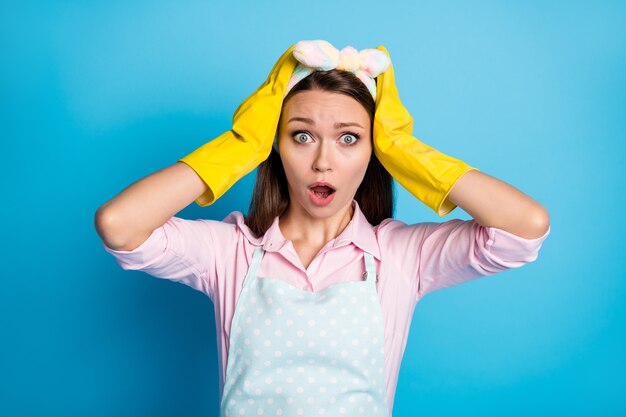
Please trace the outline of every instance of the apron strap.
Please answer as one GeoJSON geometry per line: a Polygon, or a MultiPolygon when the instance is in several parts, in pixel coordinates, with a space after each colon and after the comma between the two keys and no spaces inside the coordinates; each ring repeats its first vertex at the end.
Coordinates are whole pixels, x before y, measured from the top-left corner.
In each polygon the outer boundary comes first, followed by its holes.
{"type": "Polygon", "coordinates": [[[263,247],[257,247],[254,252],[252,260],[243,284],[243,289],[250,285],[250,282],[254,280],[257,275],[257,271],[261,263],[262,258],[264,253],[263,247]]]}
{"type": "Polygon", "coordinates": [[[370,253],[364,251],[364,256],[367,274],[367,281],[370,282],[376,282],[377,278],[375,265],[373,257],[370,253]]]}

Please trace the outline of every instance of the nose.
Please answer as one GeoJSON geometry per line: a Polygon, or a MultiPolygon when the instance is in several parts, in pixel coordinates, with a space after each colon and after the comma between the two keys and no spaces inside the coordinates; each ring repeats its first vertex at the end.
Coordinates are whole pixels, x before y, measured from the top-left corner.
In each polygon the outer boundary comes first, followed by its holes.
{"type": "Polygon", "coordinates": [[[330,155],[332,150],[331,148],[332,144],[328,141],[322,141],[315,152],[315,156],[312,167],[314,171],[323,172],[327,171],[332,169],[332,155],[330,155]]]}

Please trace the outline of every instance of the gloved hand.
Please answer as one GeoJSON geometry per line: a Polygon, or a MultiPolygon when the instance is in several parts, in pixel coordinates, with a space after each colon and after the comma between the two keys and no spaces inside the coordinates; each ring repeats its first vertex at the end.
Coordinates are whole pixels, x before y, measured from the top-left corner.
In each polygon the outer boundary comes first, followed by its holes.
{"type": "Polygon", "coordinates": [[[236,109],[233,118],[232,129],[205,144],[190,154],[178,160],[187,164],[197,173],[208,186],[208,190],[196,200],[197,204],[203,207],[211,204],[219,198],[236,182],[251,171],[269,156],[277,129],[286,88],[297,62],[293,55],[293,44],[282,55],[276,63],[265,82],[236,109]]]}
{"type": "MultiPolygon", "coordinates": [[[[440,216],[444,216],[458,206],[445,199],[455,183],[462,175],[471,170],[475,169],[464,162],[444,154],[418,140],[412,135],[413,119],[400,100],[394,79],[393,64],[389,68],[377,77],[377,87],[376,108],[374,120],[373,138],[375,154],[386,169],[393,177],[413,195],[433,210],[440,216]]],[[[389,56],[387,50],[382,46],[376,47],[389,56]]]]}

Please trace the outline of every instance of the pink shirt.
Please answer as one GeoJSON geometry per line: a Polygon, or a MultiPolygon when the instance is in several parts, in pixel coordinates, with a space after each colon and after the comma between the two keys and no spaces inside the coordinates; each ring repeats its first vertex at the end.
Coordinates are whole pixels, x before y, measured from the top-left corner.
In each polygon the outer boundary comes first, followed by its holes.
{"type": "Polygon", "coordinates": [[[377,289],[382,309],[384,330],[385,368],[389,406],[392,411],[399,370],[415,305],[427,293],[529,263],[537,258],[540,247],[550,231],[536,239],[525,239],[494,227],[485,227],[473,220],[454,219],[441,223],[428,222],[409,225],[390,217],[374,228],[370,225],[354,199],[354,215],[346,228],[320,250],[306,270],[302,264],[291,242],[281,234],[278,216],[262,238],[256,238],[244,223],[243,214],[235,210],[222,221],[200,219],[194,220],[173,217],[151,234],[146,241],[132,251],[113,250],[103,243],[105,250],[115,256],[119,265],[126,270],[141,270],[153,276],[180,282],[206,294],[214,302],[220,370],[220,394],[223,388],[228,355],[230,326],[237,300],[255,248],[261,245],[266,252],[257,276],[279,278],[301,289],[317,291],[340,282],[361,280],[365,269],[362,250],[374,255],[378,278],[377,289]]]}

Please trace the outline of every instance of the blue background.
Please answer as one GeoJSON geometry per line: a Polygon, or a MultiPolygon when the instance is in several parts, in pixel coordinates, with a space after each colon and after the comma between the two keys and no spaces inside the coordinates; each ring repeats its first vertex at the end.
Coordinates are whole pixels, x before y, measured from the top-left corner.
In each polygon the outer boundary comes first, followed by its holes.
{"type": "MultiPolygon", "coordinates": [[[[236,106],[263,82],[276,59],[291,44],[302,39],[325,39],[340,48],[348,44],[362,49],[385,44],[392,57],[401,98],[415,119],[415,137],[519,188],[549,209],[552,231],[535,263],[427,295],[416,308],[399,379],[394,416],[427,416],[626,415],[626,271],[624,210],[626,115],[626,2],[351,1],[281,2],[119,1],[1,2],[0,118],[2,197],[2,289],[0,293],[0,416],[210,416],[218,408],[218,374],[213,305],[206,296],[183,285],[122,269],[103,249],[93,224],[95,209],[131,183],[170,164],[227,129],[236,106]]],[[[177,215],[186,218],[222,219],[233,210],[247,211],[255,171],[236,184],[214,205],[202,209],[194,203],[177,215]]],[[[470,217],[459,208],[442,219],[398,185],[396,218],[410,223],[470,217]]]]}

